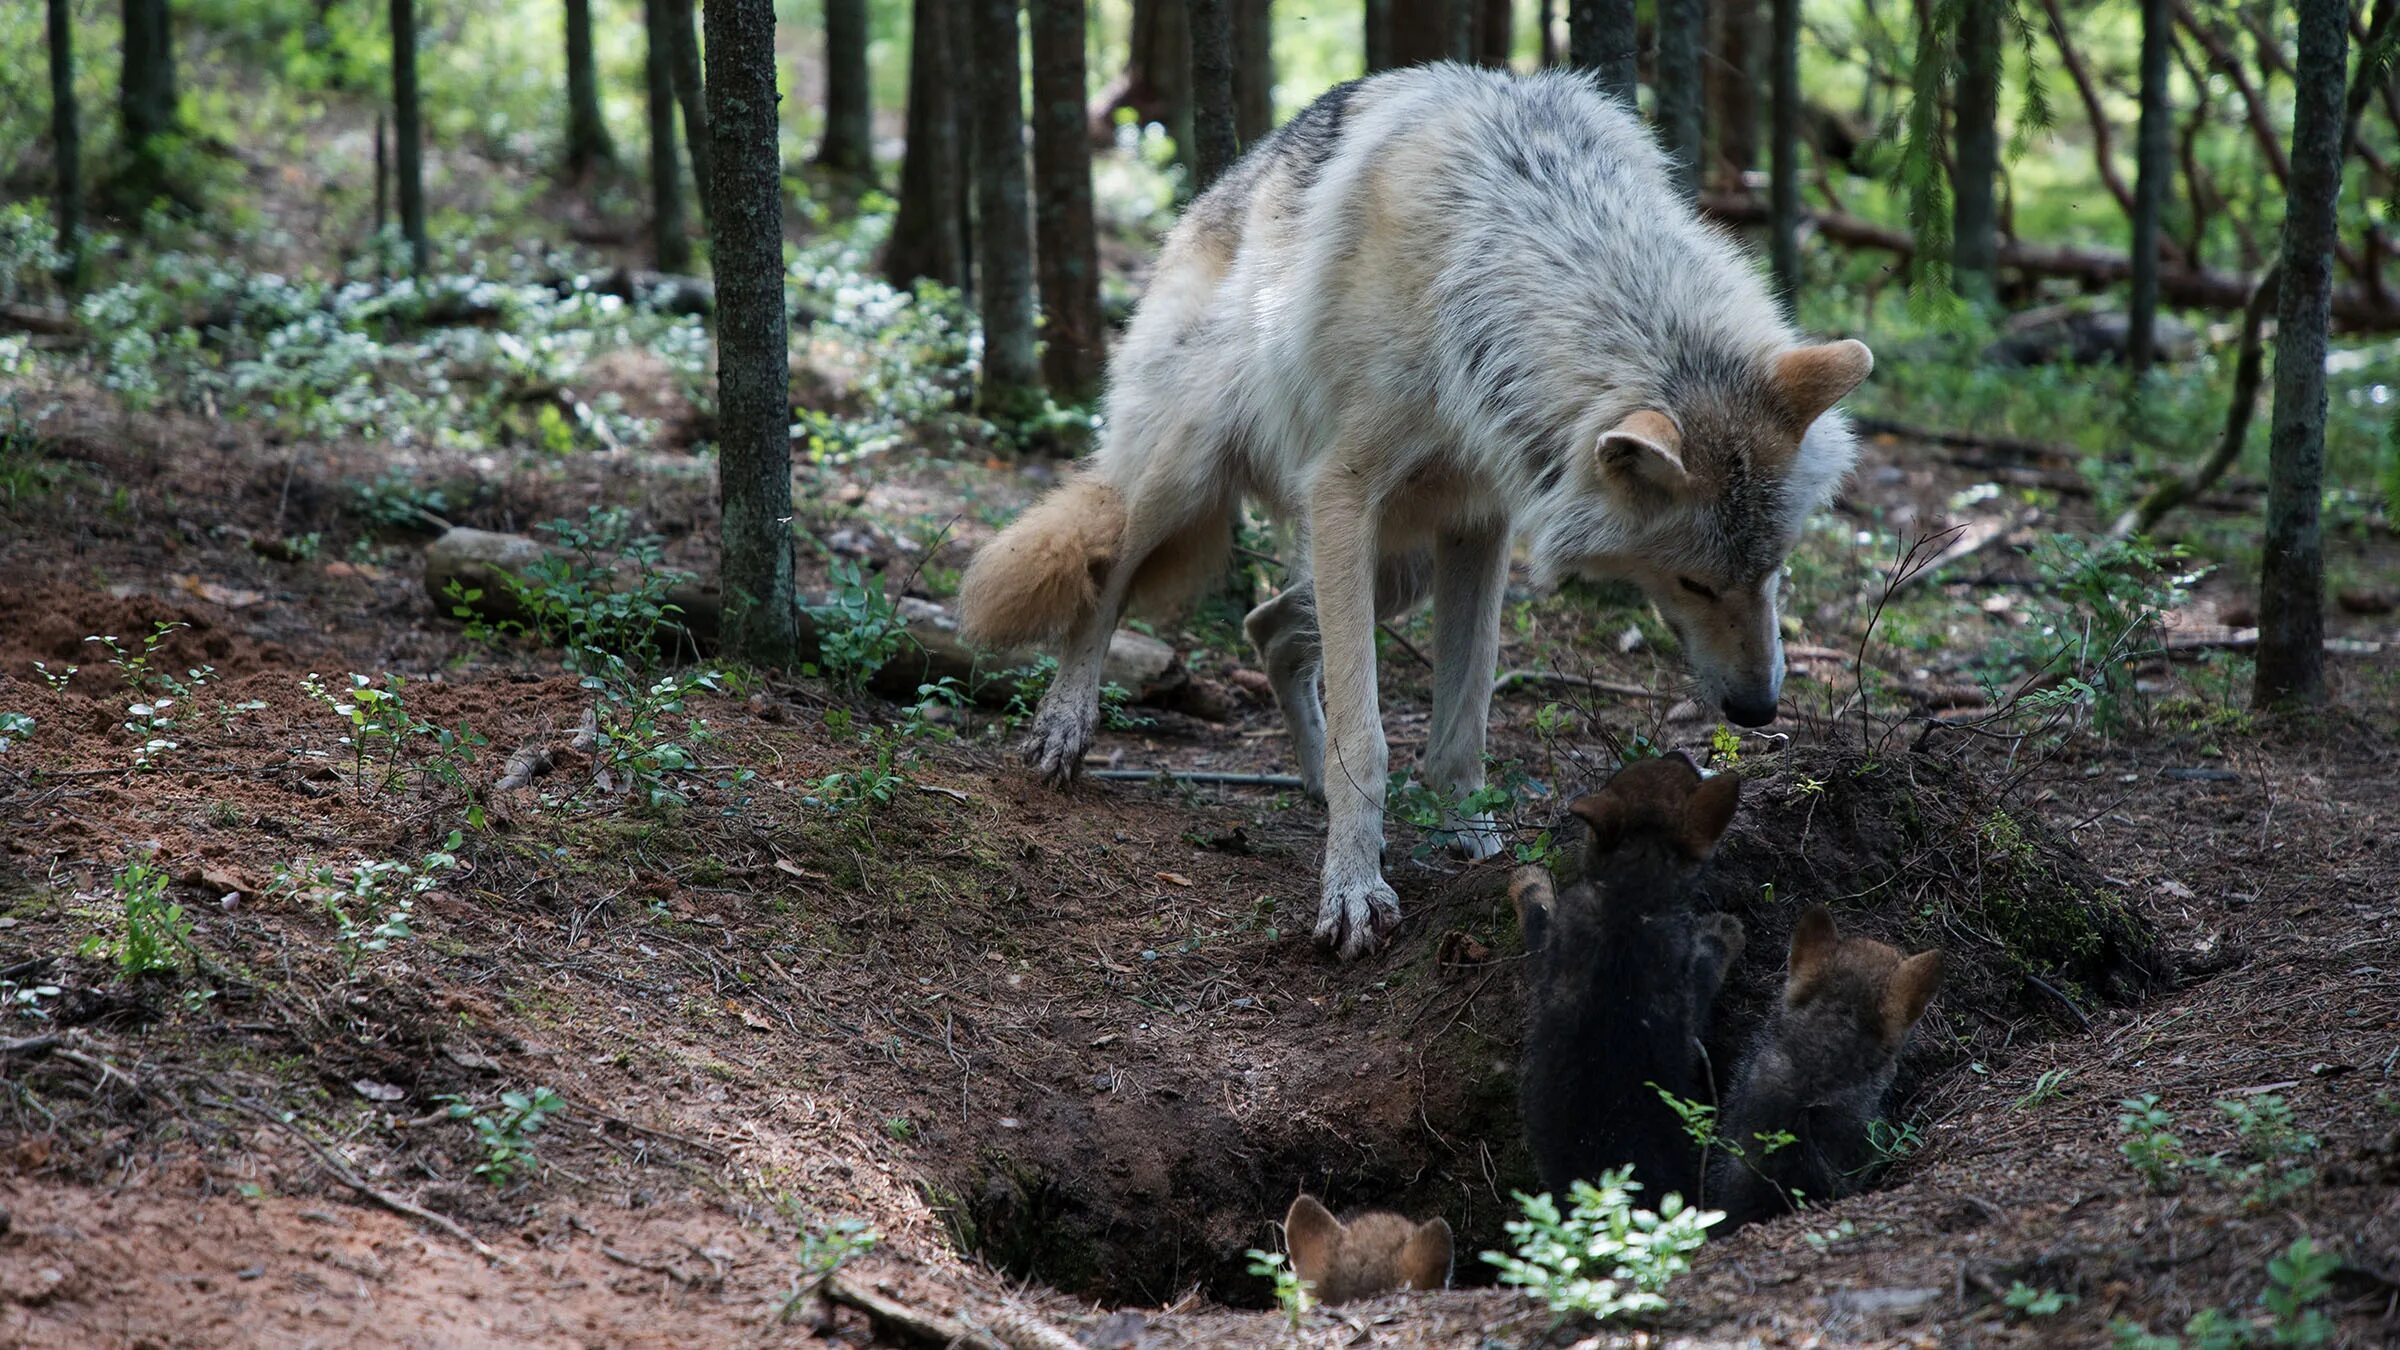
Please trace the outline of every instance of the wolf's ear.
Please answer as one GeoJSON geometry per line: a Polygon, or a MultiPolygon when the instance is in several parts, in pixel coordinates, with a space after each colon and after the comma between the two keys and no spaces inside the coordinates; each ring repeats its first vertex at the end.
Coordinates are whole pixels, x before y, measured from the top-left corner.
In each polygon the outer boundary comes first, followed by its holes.
{"type": "Polygon", "coordinates": [[[1661,411],[1644,409],[1633,412],[1599,438],[1598,457],[1604,473],[1621,476],[1633,482],[1671,490],[1688,481],[1688,472],[1681,455],[1682,435],[1674,420],[1661,411]]]}
{"type": "Polygon", "coordinates": [[[1781,398],[1798,426],[1805,428],[1863,382],[1875,365],[1869,347],[1853,338],[1791,349],[1776,357],[1774,380],[1781,398]]]}
{"type": "Polygon", "coordinates": [[[1303,1193],[1290,1205],[1284,1223],[1292,1270],[1299,1278],[1321,1284],[1338,1255],[1345,1232],[1343,1225],[1313,1196],[1303,1193]]]}
{"type": "Polygon", "coordinates": [[[1445,1220],[1437,1217],[1418,1226],[1401,1248],[1397,1262],[1400,1289],[1439,1290],[1448,1288],[1453,1266],[1453,1242],[1451,1230],[1445,1220]]]}
{"type": "Polygon", "coordinates": [[[1806,995],[1838,949],[1839,937],[1833,917],[1829,909],[1820,903],[1808,907],[1799,917],[1792,934],[1785,996],[1787,1002],[1795,1002],[1806,995]]]}
{"type": "Polygon", "coordinates": [[[1619,841],[1626,823],[1627,805],[1623,798],[1605,788],[1576,798],[1569,806],[1570,813],[1584,821],[1592,832],[1594,851],[1604,852],[1614,847],[1619,841]]]}
{"type": "Polygon", "coordinates": [[[1897,1045],[1923,1014],[1939,985],[1943,961],[1940,950],[1929,950],[1902,961],[1887,985],[1882,999],[1881,1012],[1887,1041],[1897,1045]]]}
{"type": "Polygon", "coordinates": [[[1686,853],[1695,860],[1704,859],[1714,850],[1734,815],[1738,805],[1741,779],[1732,773],[1720,773],[1705,780],[1692,792],[1683,809],[1683,841],[1686,853]]]}

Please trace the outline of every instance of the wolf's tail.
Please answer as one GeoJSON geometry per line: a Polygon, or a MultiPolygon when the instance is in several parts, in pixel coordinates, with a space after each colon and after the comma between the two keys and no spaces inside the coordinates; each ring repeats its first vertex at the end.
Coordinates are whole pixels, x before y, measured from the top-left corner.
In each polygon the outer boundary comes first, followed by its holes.
{"type": "Polygon", "coordinates": [[[1060,638],[1097,605],[1100,587],[1122,546],[1127,516],[1124,500],[1115,487],[1095,477],[1080,474],[1051,492],[975,553],[961,580],[958,597],[962,636],[975,645],[998,648],[1048,644],[1060,638]]]}

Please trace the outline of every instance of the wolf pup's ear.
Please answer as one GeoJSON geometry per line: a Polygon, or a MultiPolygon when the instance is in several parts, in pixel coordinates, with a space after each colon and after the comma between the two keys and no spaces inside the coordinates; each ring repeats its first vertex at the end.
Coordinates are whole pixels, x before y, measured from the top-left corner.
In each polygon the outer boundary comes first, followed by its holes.
{"type": "Polygon", "coordinates": [[[1720,773],[1703,781],[1687,800],[1683,810],[1683,843],[1687,855],[1696,861],[1706,858],[1715,848],[1736,812],[1742,779],[1732,773],[1720,773]]]}
{"type": "Polygon", "coordinates": [[[1858,340],[1845,340],[1790,349],[1776,358],[1774,378],[1779,394],[1796,424],[1804,429],[1864,381],[1875,365],[1870,349],[1858,340]]]}
{"type": "Polygon", "coordinates": [[[1299,1278],[1321,1285],[1338,1256],[1345,1232],[1343,1225],[1313,1196],[1303,1193],[1290,1205],[1284,1223],[1292,1270],[1299,1278]]]}
{"type": "Polygon", "coordinates": [[[1644,409],[1633,412],[1599,438],[1598,455],[1603,472],[1621,476],[1630,481],[1670,491],[1688,481],[1688,472],[1681,454],[1682,434],[1673,419],[1658,410],[1644,409]]]}
{"type": "Polygon", "coordinates": [[[1605,853],[1618,843],[1625,824],[1626,804],[1621,797],[1603,789],[1576,798],[1569,806],[1570,813],[1583,820],[1592,832],[1594,849],[1605,853]]]}
{"type": "Polygon", "coordinates": [[[1834,956],[1839,946],[1838,932],[1830,910],[1822,904],[1808,906],[1799,917],[1791,938],[1785,998],[1787,1003],[1797,1003],[1808,995],[1824,968],[1834,956]]]}
{"type": "Polygon", "coordinates": [[[1453,1242],[1451,1230],[1445,1220],[1437,1217],[1418,1226],[1401,1248],[1397,1262],[1400,1288],[1418,1290],[1440,1290],[1448,1287],[1453,1267],[1453,1242]]]}
{"type": "Polygon", "coordinates": [[[1881,1010],[1886,1040],[1896,1046],[1923,1014],[1939,985],[1942,967],[1942,953],[1938,950],[1931,950],[1903,960],[1893,974],[1883,995],[1881,1010]]]}

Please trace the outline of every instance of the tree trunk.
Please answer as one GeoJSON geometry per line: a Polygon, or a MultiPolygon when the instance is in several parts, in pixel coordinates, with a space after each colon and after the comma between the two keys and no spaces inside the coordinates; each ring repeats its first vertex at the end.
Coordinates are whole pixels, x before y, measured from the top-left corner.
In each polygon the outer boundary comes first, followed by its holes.
{"type": "Polygon", "coordinates": [[[1655,77],[1656,111],[1662,141],[1674,161],[1677,181],[1687,199],[1696,199],[1700,187],[1702,163],[1705,152],[1703,124],[1704,90],[1701,56],[1706,20],[1704,0],[1656,0],[1657,50],[1655,77]]]}
{"type": "Polygon", "coordinates": [[[1475,23],[1475,59],[1479,64],[1500,69],[1508,68],[1512,55],[1514,10],[1513,0],[1475,0],[1477,7],[1475,23]]]}
{"type": "Polygon", "coordinates": [[[2172,111],[2169,94],[2169,61],[2172,38],[2172,0],[2142,0],[2142,33],[2140,51],[2140,118],[2137,139],[2137,174],[2131,218],[2132,287],[2129,302],[2127,364],[2137,377],[2146,372],[2154,361],[2163,209],[2172,173],[2172,111]]]}
{"type": "Polygon", "coordinates": [[[1388,38],[1387,55],[1390,66],[1401,67],[1448,59],[1452,52],[1451,0],[1386,0],[1388,38]]]}
{"type": "Polygon", "coordinates": [[[1713,158],[1725,190],[1744,190],[1746,176],[1758,163],[1757,37],[1760,29],[1758,0],[1718,0],[1711,8],[1714,59],[1707,63],[1711,114],[1706,120],[1714,137],[1713,158]]]}
{"type": "Polygon", "coordinates": [[[1395,63],[1393,57],[1395,0],[1366,0],[1363,9],[1363,73],[1370,74],[1392,68],[1395,63]]]}
{"type": "Polygon", "coordinates": [[[1022,108],[1023,74],[1017,0],[971,0],[974,63],[972,120],[976,133],[976,288],[984,332],[983,365],[977,404],[989,415],[1018,410],[1038,381],[1032,303],[1032,265],[1022,108]]]}
{"type": "Polygon", "coordinates": [[[1238,159],[1240,151],[1234,104],[1234,73],[1229,0],[1188,0],[1192,78],[1193,164],[1195,193],[1206,191],[1238,159]]]}
{"type": "Polygon", "coordinates": [[[1559,54],[1556,42],[1555,25],[1557,16],[1556,0],[1536,0],[1537,48],[1537,66],[1542,69],[1551,68],[1558,64],[1559,54]]]}
{"type": "Polygon", "coordinates": [[[412,272],[421,275],[430,269],[430,248],[427,233],[423,182],[421,113],[417,73],[417,39],[414,0],[390,0],[396,184],[402,229],[409,246],[412,272]]]}
{"type": "Polygon", "coordinates": [[[564,0],[568,110],[565,137],[564,171],[571,180],[580,180],[596,166],[614,163],[615,151],[602,114],[592,36],[590,0],[564,0]]]}
{"type": "Polygon", "coordinates": [[[871,90],[868,65],[869,15],[867,0],[825,0],[827,83],[825,127],[816,162],[825,167],[868,178],[873,172],[871,90]]]}
{"type": "Polygon", "coordinates": [[[1597,72],[1601,88],[1633,105],[1637,99],[1639,37],[1634,0],[1569,0],[1569,61],[1572,66],[1597,72]]]}
{"type": "Polygon", "coordinates": [[[2341,172],[2342,130],[2349,13],[2345,0],[2297,0],[2298,39],[2290,161],[2283,232],[2266,527],[2259,598],[2259,637],[2253,698],[2257,707],[2324,702],[2323,644],[2323,570],[2321,513],[2326,405],[2325,366],[2341,172]]]}
{"type": "Polygon", "coordinates": [[[178,95],[168,0],[124,0],[120,106],[121,125],[128,158],[123,182],[136,206],[145,209],[161,195],[172,195],[165,159],[165,139],[176,133],[178,95]]]}
{"type": "Polygon", "coordinates": [[[689,158],[694,190],[704,217],[713,216],[714,206],[711,145],[693,0],[668,0],[669,9],[671,63],[676,95],[681,108],[684,137],[689,158]]]}
{"type": "Polygon", "coordinates": [[[1090,142],[1086,122],[1086,33],[1084,0],[1030,0],[1035,231],[1038,281],[1043,324],[1042,375],[1054,398],[1062,404],[1088,403],[1100,390],[1104,326],[1100,309],[1090,142]]]}
{"type": "Polygon", "coordinates": [[[1445,15],[1448,33],[1446,59],[1464,64],[1472,64],[1477,58],[1477,37],[1478,11],[1482,0],[1446,0],[1445,15]]]}
{"type": "Polygon", "coordinates": [[[1963,295],[1989,301],[1994,293],[1997,244],[1996,187],[1999,167],[1998,100],[2001,65],[2001,6],[2009,0],[1964,0],[1956,42],[1959,60],[1955,107],[1952,219],[1954,284],[1963,295]]]}
{"type": "Polygon", "coordinates": [[[1235,76],[1236,130],[1241,146],[1253,146],[1273,130],[1275,66],[1273,61],[1271,0],[1231,0],[1233,7],[1235,76]]]}
{"type": "Polygon", "coordinates": [[[84,273],[83,266],[81,160],[78,113],[75,95],[70,0],[48,0],[46,9],[58,239],[58,248],[64,261],[62,276],[70,289],[80,289],[84,273]]]}
{"type": "Polygon", "coordinates": [[[952,53],[949,12],[957,0],[914,0],[905,148],[896,213],[881,265],[890,283],[904,289],[923,279],[962,289],[968,281],[965,220],[961,207],[963,164],[957,91],[967,62],[952,53]]]}
{"type": "Polygon", "coordinates": [[[676,19],[668,0],[642,0],[645,29],[645,80],[648,117],[653,249],[658,269],[671,274],[689,271],[691,251],[687,228],[676,134],[677,110],[672,72],[672,25],[676,19]]]}
{"type": "Polygon", "coordinates": [[[707,0],[705,78],[718,199],[711,227],[717,310],[720,495],[726,652],[737,658],[772,667],[789,661],[795,641],[792,559],[788,324],[785,295],[774,0],[707,0]]]}
{"type": "Polygon", "coordinates": [[[1798,229],[1800,221],[1799,146],[1800,99],[1797,50],[1801,0],[1773,0],[1770,216],[1769,226],[1771,270],[1776,288],[1788,308],[1794,303],[1799,280],[1798,229]]]}
{"type": "Polygon", "coordinates": [[[1192,135],[1190,99],[1191,54],[1187,0],[1133,0],[1126,67],[1120,77],[1092,106],[1094,142],[1105,145],[1114,141],[1113,118],[1118,109],[1131,108],[1141,123],[1165,125],[1178,155],[1188,160],[1192,135]]]}

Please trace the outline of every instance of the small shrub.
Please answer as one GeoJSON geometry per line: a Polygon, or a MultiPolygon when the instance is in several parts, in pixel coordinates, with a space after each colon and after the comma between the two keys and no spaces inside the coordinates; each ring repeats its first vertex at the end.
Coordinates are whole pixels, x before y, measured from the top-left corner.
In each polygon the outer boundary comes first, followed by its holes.
{"type": "Polygon", "coordinates": [[[515,1091],[503,1092],[498,1110],[483,1112],[455,1096],[438,1099],[447,1103],[446,1114],[452,1119],[468,1122],[484,1157],[472,1170],[495,1187],[504,1188],[537,1165],[535,1138],[567,1105],[562,1097],[546,1085],[528,1093],[515,1091]]]}
{"type": "Polygon", "coordinates": [[[2182,1175],[2190,1160],[2175,1129],[2175,1118],[2162,1105],[2158,1094],[2146,1094],[2120,1101],[2119,1132],[2126,1136],[2119,1146],[2120,1154],[2141,1174],[2152,1193],[2168,1194],[2182,1186],[2182,1175]]]}
{"type": "Polygon", "coordinates": [[[1514,1253],[1486,1252],[1483,1259],[1500,1269],[1500,1282],[1520,1288],[1562,1314],[1587,1314],[1597,1319],[1664,1308],[1667,1302],[1660,1292],[1673,1277],[1689,1269],[1689,1254],[1704,1244],[1707,1229],[1723,1219],[1722,1213],[1686,1208],[1680,1196],[1668,1194],[1656,1213],[1633,1208],[1631,1168],[1604,1172],[1597,1185],[1579,1180],[1571,1190],[1572,1208],[1563,1214],[1550,1196],[1517,1195],[1524,1217],[1504,1225],[1516,1244],[1514,1253]]]}
{"type": "Polygon", "coordinates": [[[165,897],[170,878],[167,872],[143,857],[130,860],[111,880],[122,918],[122,929],[115,941],[97,934],[82,945],[82,954],[109,956],[127,978],[177,970],[192,940],[192,925],[183,908],[165,897]]]}
{"type": "Polygon", "coordinates": [[[913,642],[895,604],[885,590],[880,577],[867,573],[858,561],[836,557],[829,559],[829,576],[834,588],[831,602],[817,610],[822,632],[816,670],[851,692],[862,691],[889,662],[913,642]]]}
{"type": "Polygon", "coordinates": [[[1282,1310],[1291,1329],[1297,1332],[1312,1304],[1310,1283],[1297,1275],[1286,1254],[1253,1248],[1247,1251],[1249,1273],[1270,1281],[1278,1307],[1282,1310]]]}
{"type": "Polygon", "coordinates": [[[366,958],[412,938],[415,899],[439,886],[442,874],[455,870],[463,836],[453,830],[440,849],[427,854],[414,864],[375,859],[357,864],[346,875],[331,866],[303,869],[286,866],[277,868],[276,890],[310,900],[336,924],[335,948],[342,958],[345,978],[352,978],[366,958]]]}

